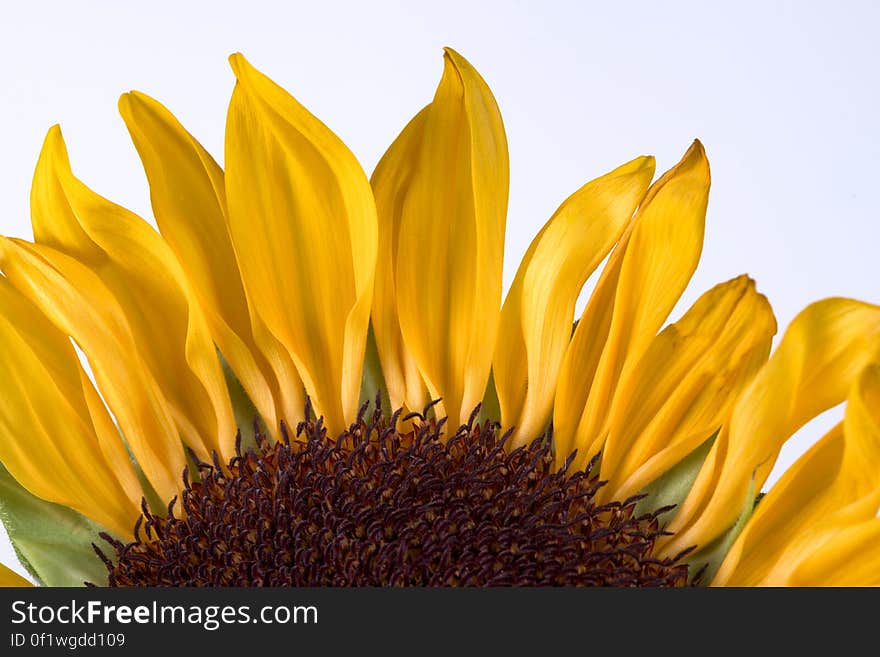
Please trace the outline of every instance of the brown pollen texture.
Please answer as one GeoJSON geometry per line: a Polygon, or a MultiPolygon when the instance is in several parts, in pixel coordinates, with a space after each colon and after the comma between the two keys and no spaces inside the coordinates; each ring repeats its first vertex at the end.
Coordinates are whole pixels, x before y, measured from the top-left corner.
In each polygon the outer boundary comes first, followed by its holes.
{"type": "Polygon", "coordinates": [[[653,555],[654,541],[662,535],[657,517],[666,510],[636,516],[636,498],[598,505],[593,498],[603,484],[590,471],[554,470],[549,436],[540,437],[528,445],[508,452],[496,423],[471,421],[452,434],[426,413],[387,417],[377,410],[369,416],[366,405],[350,430],[335,438],[329,437],[320,420],[300,422],[292,436],[282,427],[281,443],[258,436],[257,448],[241,451],[228,463],[199,464],[199,481],[191,481],[186,473],[178,510],[173,499],[165,517],[152,513],[144,506],[135,528],[135,541],[125,544],[102,534],[114,552],[108,557],[98,550],[107,565],[112,586],[687,586],[688,568],[679,558],[662,560],[653,555]]]}

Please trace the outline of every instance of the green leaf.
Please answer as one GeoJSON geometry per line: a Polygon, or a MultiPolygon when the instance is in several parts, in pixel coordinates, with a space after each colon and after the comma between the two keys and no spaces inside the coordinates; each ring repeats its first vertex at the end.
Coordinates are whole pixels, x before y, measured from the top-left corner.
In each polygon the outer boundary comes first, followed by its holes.
{"type": "Polygon", "coordinates": [[[108,571],[93,549],[92,543],[99,544],[103,542],[98,535],[104,528],[69,508],[37,498],[25,489],[0,464],[0,516],[19,559],[31,574],[42,584],[48,586],[83,586],[85,582],[106,585],[108,571]]]}
{"type": "Polygon", "coordinates": [[[763,495],[755,495],[755,481],[753,477],[743,506],[735,524],[717,539],[704,548],[684,559],[689,564],[690,572],[694,575],[701,572],[701,582],[707,585],[713,580],[724,559],[736,540],[744,529],[754,510],[763,495]]]}
{"type": "Polygon", "coordinates": [[[683,502],[690,491],[707,456],[718,435],[717,431],[672,468],[650,484],[642,492],[647,496],[639,501],[636,508],[637,513],[645,513],[670,505],[678,506],[683,502]]]}

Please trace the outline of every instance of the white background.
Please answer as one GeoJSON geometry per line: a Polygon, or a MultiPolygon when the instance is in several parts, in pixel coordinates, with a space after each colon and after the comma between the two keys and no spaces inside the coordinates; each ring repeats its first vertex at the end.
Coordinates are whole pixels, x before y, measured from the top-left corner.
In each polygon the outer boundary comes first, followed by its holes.
{"type": "MultiPolygon", "coordinates": [[[[0,233],[29,238],[28,193],[33,166],[47,128],[61,122],[76,173],[97,191],[149,218],[148,194],[140,164],[115,108],[119,93],[134,88],[164,101],[217,158],[221,160],[226,105],[234,81],[225,58],[237,49],[289,90],[343,138],[369,172],[405,122],[431,98],[442,68],[441,47],[452,45],[477,67],[493,89],[503,114],[510,146],[511,186],[505,271],[507,285],[532,236],[567,195],[590,179],[639,154],[656,154],[659,172],[674,164],[695,136],[704,142],[712,165],[713,179],[703,260],[675,316],[709,286],[743,272],[751,274],[774,305],[781,328],[808,302],[829,295],[848,295],[880,303],[877,211],[874,204],[880,170],[880,129],[877,124],[880,5],[869,2],[625,2],[301,2],[3,2],[0,41],[4,62],[0,92],[0,233]]],[[[787,444],[773,478],[834,421],[826,415],[787,444]]],[[[0,546],[0,561],[14,563],[6,543],[0,546]]]]}

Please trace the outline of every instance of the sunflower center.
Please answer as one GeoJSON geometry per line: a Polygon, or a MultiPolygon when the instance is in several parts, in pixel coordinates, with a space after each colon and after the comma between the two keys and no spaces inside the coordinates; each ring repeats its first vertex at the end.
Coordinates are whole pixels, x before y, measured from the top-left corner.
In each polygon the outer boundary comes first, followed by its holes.
{"type": "Polygon", "coordinates": [[[652,555],[659,534],[657,514],[636,515],[636,499],[599,505],[593,498],[602,484],[590,471],[554,471],[549,441],[544,437],[508,453],[496,424],[472,422],[448,438],[442,434],[443,423],[417,415],[399,423],[397,415],[387,420],[380,411],[359,421],[334,441],[319,422],[303,422],[280,443],[258,438],[257,448],[241,452],[226,466],[201,464],[199,482],[184,481],[180,517],[175,517],[173,500],[166,518],[145,511],[136,526],[135,541],[126,545],[108,538],[117,555],[107,560],[110,586],[166,585],[171,586],[431,586],[556,585],[679,586],[687,584],[688,566],[652,555]]]}

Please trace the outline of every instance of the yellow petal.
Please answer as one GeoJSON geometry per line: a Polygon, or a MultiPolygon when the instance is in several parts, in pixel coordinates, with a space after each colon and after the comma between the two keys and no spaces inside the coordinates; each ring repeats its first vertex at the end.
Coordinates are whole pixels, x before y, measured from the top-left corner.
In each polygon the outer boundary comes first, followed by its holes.
{"type": "Polygon", "coordinates": [[[33,584],[4,565],[0,563],[0,587],[33,587],[33,584]]]}
{"type": "MultiPolygon", "coordinates": [[[[257,319],[253,322],[258,341],[271,333],[288,353],[316,407],[334,433],[342,430],[356,417],[376,264],[377,228],[374,202],[367,178],[346,145],[290,95],[249,64],[240,54],[229,58],[237,79],[228,114],[226,144],[226,185],[230,231],[250,307],[257,319]]],[[[291,384],[279,376],[282,387],[291,384]]]]}
{"type": "Polygon", "coordinates": [[[581,467],[602,448],[607,432],[608,412],[624,366],[636,362],[660,328],[686,286],[696,267],[701,253],[710,180],[709,167],[702,145],[696,140],[677,165],[667,172],[652,186],[637,213],[631,226],[612,255],[575,331],[560,372],[554,415],[554,436],[557,446],[557,461],[562,462],[575,448],[579,451],[574,467],[581,467]]]}
{"type": "Polygon", "coordinates": [[[757,490],[762,486],[773,466],[781,446],[796,430],[813,417],[844,400],[852,383],[865,366],[877,358],[880,351],[880,307],[848,299],[833,298],[811,304],[793,320],[774,354],[737,400],[730,420],[728,440],[715,444],[712,451],[723,450],[723,455],[714,461],[713,467],[704,466],[679,512],[667,529],[676,534],[664,549],[670,553],[691,545],[707,545],[734,523],[753,477],[757,490]]]}
{"type": "Polygon", "coordinates": [[[880,550],[877,549],[880,544],[880,519],[873,518],[862,523],[843,529],[832,536],[801,562],[788,579],[788,584],[792,586],[880,586],[880,550]]]}
{"type": "Polygon", "coordinates": [[[36,496],[74,509],[98,522],[120,536],[130,536],[143,494],[121,438],[81,366],[70,340],[43,316],[36,307],[15,290],[5,278],[0,277],[0,379],[2,386],[0,397],[0,460],[18,482],[36,496]]]}
{"type": "Polygon", "coordinates": [[[578,449],[577,466],[582,467],[586,463],[589,446],[577,446],[576,435],[609,332],[614,308],[614,298],[628,241],[632,233],[633,224],[631,223],[610,255],[573,334],[564,356],[557,380],[557,386],[553,410],[553,437],[556,448],[555,452],[556,466],[561,468],[573,450],[578,449]]]}
{"type": "Polygon", "coordinates": [[[493,368],[504,428],[517,427],[511,441],[514,447],[537,437],[548,423],[552,409],[558,371],[570,339],[576,299],[586,280],[618,240],[648,188],[654,172],[654,158],[640,157],[583,186],[562,204],[531,244],[519,268],[502,310],[493,368]]]}
{"type": "MultiPolygon", "coordinates": [[[[840,492],[855,499],[872,494],[880,489],[880,364],[872,363],[861,372],[848,398],[844,421],[844,430],[846,438],[846,448],[843,455],[841,484],[845,489],[840,492]]],[[[880,347],[874,356],[880,358],[880,347]]]]}
{"type": "MultiPolygon", "coordinates": [[[[74,259],[44,245],[35,245],[19,240],[0,238],[0,266],[8,281],[43,313],[62,334],[72,336],[89,358],[89,363],[101,392],[118,423],[134,455],[156,492],[164,499],[170,499],[182,484],[181,475],[186,463],[178,432],[162,392],[146,365],[119,305],[108,288],[95,273],[74,259]]],[[[34,385],[24,380],[21,387],[34,385]]],[[[97,405],[93,399],[89,408],[97,405]]]]}
{"type": "Polygon", "coordinates": [[[844,444],[842,425],[833,429],[787,470],[770,492],[763,498],[724,560],[712,583],[716,586],[753,586],[767,583],[768,578],[776,565],[786,566],[781,560],[782,555],[802,538],[797,535],[804,529],[804,519],[815,511],[832,511],[822,503],[809,507],[816,489],[832,486],[839,471],[844,444]]]}
{"type": "MultiPolygon", "coordinates": [[[[176,258],[166,243],[148,224],[130,212],[96,194],[73,176],[60,130],[55,126],[48,133],[35,172],[31,196],[31,210],[35,241],[53,248],[75,259],[96,273],[107,286],[121,310],[138,350],[160,388],[182,437],[203,459],[210,459],[211,451],[218,451],[225,459],[233,455],[236,427],[222,372],[204,315],[176,258]]],[[[79,342],[79,328],[74,322],[67,330],[79,342]]],[[[97,358],[94,349],[88,349],[80,342],[88,358],[97,358]]]]}
{"type": "Polygon", "coordinates": [[[218,347],[229,363],[270,430],[276,431],[281,408],[276,408],[275,402],[281,398],[280,386],[275,375],[254,339],[247,302],[226,219],[226,203],[223,171],[210,155],[164,106],[147,95],[133,91],[120,97],[119,108],[140,156],[149,182],[153,211],[161,234],[174,252],[192,284],[218,347]]]}
{"type": "MultiPolygon", "coordinates": [[[[753,516],[725,559],[713,583],[717,585],[787,585],[796,568],[829,541],[848,541],[837,537],[853,527],[874,518],[880,505],[880,364],[865,368],[849,395],[845,419],[793,465],[762,500],[753,516]]],[[[833,552],[825,551],[821,562],[830,567],[833,552]]],[[[812,567],[818,567],[819,561],[814,561],[812,567]]]]}
{"type": "Polygon", "coordinates": [[[664,329],[651,343],[640,361],[620,384],[611,410],[608,437],[602,457],[601,478],[609,481],[608,494],[611,499],[624,499],[639,492],[714,434],[727,418],[738,393],[767,359],[776,325],[772,309],[764,296],[756,292],[754,282],[745,275],[706,291],[679,321],[664,329]]]}
{"type": "Polygon", "coordinates": [[[409,176],[388,183],[394,191],[383,192],[399,197],[400,211],[396,269],[397,306],[404,343],[423,376],[432,399],[443,398],[443,409],[453,425],[464,421],[484,395],[490,370],[500,314],[504,236],[509,182],[507,144],[500,114],[490,90],[474,68],[456,52],[446,49],[443,75],[433,100],[426,112],[418,153],[409,176]]]}
{"type": "Polygon", "coordinates": [[[372,320],[384,378],[392,409],[403,407],[419,412],[428,401],[425,387],[415,361],[405,346],[400,328],[395,275],[398,258],[399,234],[406,195],[402,193],[409,185],[418,165],[418,158],[429,108],[425,108],[412,119],[382,157],[371,178],[378,218],[378,257],[372,314],[372,320]]]}

